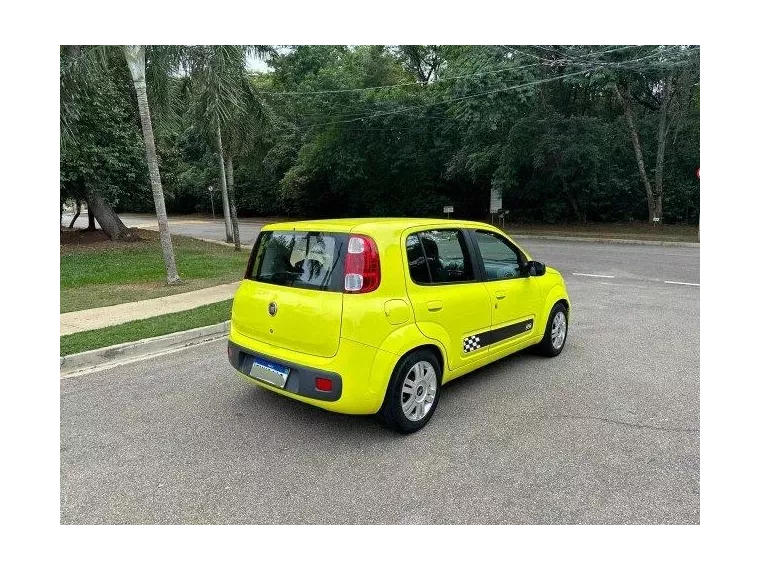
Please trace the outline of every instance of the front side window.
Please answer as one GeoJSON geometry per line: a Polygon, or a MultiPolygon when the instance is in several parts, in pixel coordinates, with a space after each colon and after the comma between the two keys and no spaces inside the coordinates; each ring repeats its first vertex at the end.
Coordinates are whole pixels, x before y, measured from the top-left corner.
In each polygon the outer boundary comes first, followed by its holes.
{"type": "Polygon", "coordinates": [[[330,290],[334,289],[335,282],[340,282],[341,256],[344,242],[335,235],[319,232],[275,231],[263,233],[252,253],[252,264],[247,278],[256,281],[306,289],[330,290]]]}
{"type": "Polygon", "coordinates": [[[473,281],[473,271],[471,262],[462,233],[457,230],[431,230],[410,235],[407,239],[406,245],[410,276],[415,283],[422,284],[437,284],[473,281]]]}
{"type": "Polygon", "coordinates": [[[475,238],[483,260],[486,276],[486,280],[500,280],[521,277],[522,256],[517,249],[501,237],[491,233],[482,231],[475,231],[475,238]]]}

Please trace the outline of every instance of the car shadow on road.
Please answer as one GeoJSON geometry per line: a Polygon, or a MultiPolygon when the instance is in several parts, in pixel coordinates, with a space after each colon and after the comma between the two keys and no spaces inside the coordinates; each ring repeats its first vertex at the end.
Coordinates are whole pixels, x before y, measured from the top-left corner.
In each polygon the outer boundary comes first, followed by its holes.
{"type": "Polygon", "coordinates": [[[533,369],[534,361],[543,360],[540,356],[526,352],[519,352],[481,367],[458,378],[444,385],[442,396],[452,397],[462,391],[480,391],[486,388],[489,384],[503,381],[502,376],[514,374],[514,377],[522,376],[533,369]]]}
{"type": "Polygon", "coordinates": [[[374,415],[349,415],[328,411],[275,393],[269,390],[245,383],[240,394],[233,402],[236,417],[251,428],[258,430],[263,424],[267,430],[282,431],[290,433],[307,433],[315,437],[328,438],[332,437],[343,438],[348,435],[352,438],[375,437],[385,438],[399,435],[381,425],[374,415]]]}
{"type": "MultiPolygon", "coordinates": [[[[243,382],[238,393],[229,402],[233,414],[243,429],[258,432],[263,428],[282,437],[295,434],[308,434],[312,437],[345,440],[384,440],[410,437],[399,434],[383,425],[375,415],[347,415],[329,411],[283,396],[266,389],[243,382]]],[[[443,386],[436,415],[446,417],[447,409],[460,400],[465,407],[471,402],[478,400],[496,384],[501,384],[511,379],[506,389],[522,391],[519,386],[525,386],[525,375],[535,369],[535,361],[546,360],[528,352],[521,352],[483,367],[443,386]]],[[[462,407],[456,404],[449,412],[462,407]]]]}

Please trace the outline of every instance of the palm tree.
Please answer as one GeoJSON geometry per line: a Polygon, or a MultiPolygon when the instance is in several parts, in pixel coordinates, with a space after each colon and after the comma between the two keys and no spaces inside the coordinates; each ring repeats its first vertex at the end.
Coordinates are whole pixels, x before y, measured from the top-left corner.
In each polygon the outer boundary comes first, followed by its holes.
{"type": "Polygon", "coordinates": [[[181,282],[176,266],[167,217],[163,190],[160,175],[147,94],[145,55],[145,46],[139,45],[124,45],[122,49],[135,87],[149,173],[159,228],[160,239],[167,275],[167,284],[173,285],[181,282]]]}
{"type": "Polygon", "coordinates": [[[247,78],[246,63],[249,56],[263,57],[274,50],[269,46],[221,46],[196,46],[190,50],[189,65],[191,76],[191,85],[196,93],[194,111],[201,127],[212,141],[218,158],[227,241],[234,241],[236,250],[240,250],[240,243],[235,196],[233,157],[244,149],[248,143],[255,138],[255,124],[260,123],[264,115],[261,99],[247,78]]]}
{"type": "MultiPolygon", "coordinates": [[[[159,169],[147,90],[144,39],[135,44],[123,45],[120,49],[126,61],[136,92],[146,158],[155,207],[166,272],[166,280],[169,285],[181,283],[174,256],[159,169]]],[[[72,50],[61,49],[61,145],[76,144],[77,133],[76,122],[79,111],[78,94],[103,80],[105,70],[115,62],[111,57],[118,53],[117,46],[102,46],[82,48],[75,46],[72,50]]],[[[131,238],[131,234],[110,205],[95,189],[85,189],[80,197],[86,199],[90,210],[94,212],[101,226],[111,239],[131,238]]],[[[181,51],[175,46],[163,46],[151,49],[155,59],[164,61],[164,66],[150,66],[154,79],[166,79],[171,69],[177,69],[180,63],[181,51]]],[[[155,85],[161,93],[161,87],[166,87],[167,81],[158,81],[163,85],[155,85]]]]}

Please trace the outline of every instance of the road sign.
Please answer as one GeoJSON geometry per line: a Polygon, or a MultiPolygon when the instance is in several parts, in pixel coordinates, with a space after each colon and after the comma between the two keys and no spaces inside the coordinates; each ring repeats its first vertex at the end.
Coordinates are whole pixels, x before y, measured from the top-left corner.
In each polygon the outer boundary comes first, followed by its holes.
{"type": "Polygon", "coordinates": [[[699,166],[696,171],[696,175],[699,180],[700,177],[700,171],[699,166]]]}
{"type": "Polygon", "coordinates": [[[443,208],[443,212],[446,213],[453,213],[454,211],[454,207],[452,206],[444,206],[443,208]]]}
{"type": "Polygon", "coordinates": [[[501,188],[494,186],[491,190],[490,202],[490,206],[489,210],[491,214],[495,214],[500,212],[498,211],[502,209],[502,199],[501,188]]]}

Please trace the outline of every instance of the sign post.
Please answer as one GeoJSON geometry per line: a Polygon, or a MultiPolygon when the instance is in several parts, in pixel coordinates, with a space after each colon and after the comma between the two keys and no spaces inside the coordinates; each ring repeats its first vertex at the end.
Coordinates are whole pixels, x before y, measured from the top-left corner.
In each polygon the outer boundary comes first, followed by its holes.
{"type": "Polygon", "coordinates": [[[449,206],[444,206],[443,208],[443,212],[447,214],[447,218],[450,218],[450,214],[453,213],[454,209],[453,206],[449,206]]]}
{"type": "Polygon", "coordinates": [[[501,184],[494,183],[492,185],[490,197],[489,212],[491,216],[491,224],[494,225],[494,221],[495,215],[500,214],[502,211],[503,206],[501,184]]]}
{"type": "Polygon", "coordinates": [[[209,186],[208,189],[210,193],[211,206],[212,212],[212,217],[215,221],[214,205],[213,200],[213,186],[209,186]]]}

